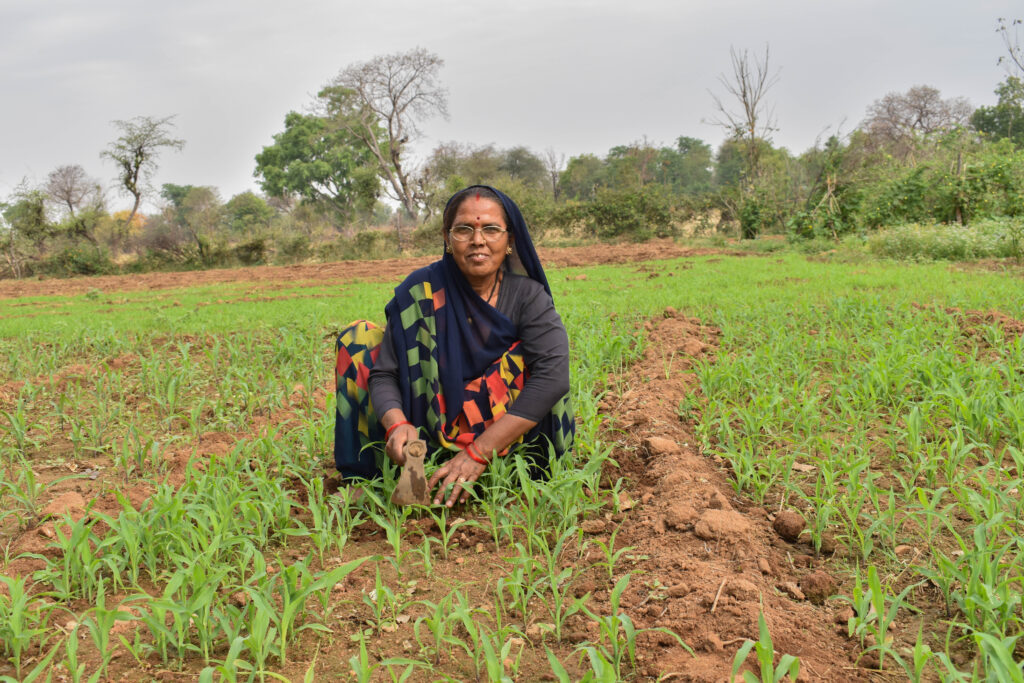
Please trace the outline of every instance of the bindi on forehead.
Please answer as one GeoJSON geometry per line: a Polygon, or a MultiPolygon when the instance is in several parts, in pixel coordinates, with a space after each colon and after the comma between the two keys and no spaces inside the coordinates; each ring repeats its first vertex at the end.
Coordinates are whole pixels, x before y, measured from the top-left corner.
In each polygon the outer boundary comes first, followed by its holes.
{"type": "Polygon", "coordinates": [[[480,200],[481,196],[479,192],[479,191],[475,193],[475,198],[478,202],[480,200]]]}

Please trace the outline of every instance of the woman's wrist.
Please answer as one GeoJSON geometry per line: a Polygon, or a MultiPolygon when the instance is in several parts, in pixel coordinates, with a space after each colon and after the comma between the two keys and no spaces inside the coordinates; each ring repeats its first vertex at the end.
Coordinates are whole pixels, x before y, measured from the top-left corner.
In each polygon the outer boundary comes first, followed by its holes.
{"type": "Polygon", "coordinates": [[[470,442],[464,449],[469,457],[476,462],[485,466],[489,464],[489,460],[484,458],[475,442],[470,442]]]}
{"type": "Polygon", "coordinates": [[[394,423],[386,429],[385,437],[385,441],[389,440],[392,434],[400,427],[404,425],[408,425],[414,427],[410,421],[404,419],[394,423]]]}

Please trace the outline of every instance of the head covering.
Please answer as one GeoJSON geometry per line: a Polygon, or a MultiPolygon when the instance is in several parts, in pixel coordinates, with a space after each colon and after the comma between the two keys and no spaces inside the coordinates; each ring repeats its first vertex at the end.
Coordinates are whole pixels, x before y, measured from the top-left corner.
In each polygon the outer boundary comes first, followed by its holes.
{"type": "MultiPolygon", "coordinates": [[[[456,193],[448,200],[442,215],[446,214],[453,200],[464,193],[478,188],[487,190],[495,194],[501,201],[508,223],[507,228],[513,239],[513,252],[506,260],[504,266],[508,270],[534,279],[542,285],[547,293],[551,296],[551,291],[539,259],[529,234],[526,222],[519,208],[512,199],[494,187],[483,185],[472,185],[456,193]]],[[[451,254],[445,253],[443,258],[455,265],[451,254]]]]}
{"type": "MultiPolygon", "coordinates": [[[[441,420],[447,426],[458,414],[447,415],[446,403],[451,405],[454,412],[462,403],[465,384],[478,377],[519,338],[518,330],[511,320],[489,304],[474,291],[451,255],[445,252],[441,260],[414,272],[395,289],[393,298],[386,306],[388,325],[399,365],[399,382],[408,417],[414,424],[423,425],[441,420]],[[439,379],[442,396],[424,401],[421,388],[439,379]]],[[[522,269],[523,274],[539,282],[550,295],[550,289],[520,210],[507,195],[491,187],[481,185],[468,188],[487,188],[500,199],[506,215],[514,247],[511,266],[522,269]]]]}

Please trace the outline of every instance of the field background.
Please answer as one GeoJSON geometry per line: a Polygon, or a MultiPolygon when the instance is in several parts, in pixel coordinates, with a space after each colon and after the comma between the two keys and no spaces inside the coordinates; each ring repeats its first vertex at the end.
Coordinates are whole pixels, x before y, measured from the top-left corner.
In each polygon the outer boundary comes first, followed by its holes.
{"type": "Polygon", "coordinates": [[[413,260],[8,283],[0,301],[0,548],[0,635],[7,660],[0,673],[17,680],[187,680],[195,677],[390,680],[723,680],[748,640],[759,641],[745,668],[758,671],[757,651],[798,657],[802,679],[1021,680],[1021,485],[1024,474],[1024,303],[1019,272],[803,255],[761,244],[762,254],[687,250],[665,242],[543,252],[556,303],[569,331],[579,432],[576,451],[545,484],[532,483],[511,460],[493,468],[475,503],[448,513],[390,507],[387,480],[358,505],[332,503],[333,335],[354,318],[382,322],[383,303],[413,260]]]}

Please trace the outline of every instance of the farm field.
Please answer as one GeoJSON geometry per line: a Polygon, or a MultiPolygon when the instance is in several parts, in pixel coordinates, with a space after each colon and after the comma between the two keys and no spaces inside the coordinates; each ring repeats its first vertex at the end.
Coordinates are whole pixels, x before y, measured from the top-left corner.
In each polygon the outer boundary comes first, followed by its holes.
{"type": "Polygon", "coordinates": [[[544,484],[531,481],[513,459],[493,465],[472,504],[447,511],[391,507],[389,480],[371,487],[358,505],[332,500],[333,334],[353,318],[380,321],[391,288],[416,260],[0,284],[0,640],[5,658],[0,674],[14,680],[193,680],[716,681],[729,679],[739,650],[750,650],[743,671],[762,675],[762,653],[799,658],[799,680],[1021,680],[1024,480],[1024,287],[1019,272],[969,272],[943,265],[832,263],[789,253],[757,255],[691,250],[666,243],[541,251],[571,343],[578,446],[544,484]]]}

